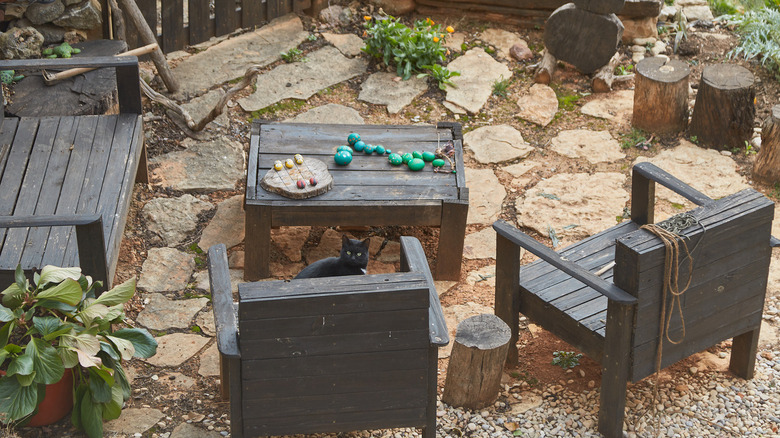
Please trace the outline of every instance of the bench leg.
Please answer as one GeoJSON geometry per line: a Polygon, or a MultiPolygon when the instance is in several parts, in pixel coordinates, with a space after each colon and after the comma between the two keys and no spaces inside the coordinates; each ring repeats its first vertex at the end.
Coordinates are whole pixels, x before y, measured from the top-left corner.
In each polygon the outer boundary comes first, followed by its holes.
{"type": "Polygon", "coordinates": [[[496,261],[496,272],[495,305],[494,313],[510,327],[511,333],[507,355],[506,364],[512,367],[516,367],[519,361],[517,345],[519,334],[520,295],[519,276],[521,248],[502,236],[497,234],[496,261]]]}
{"type": "Polygon", "coordinates": [[[270,232],[271,228],[271,214],[270,207],[251,205],[247,204],[245,207],[245,258],[244,281],[253,281],[269,277],[270,250],[271,240],[270,232]]]}
{"type": "Polygon", "coordinates": [[[736,375],[745,379],[752,379],[754,375],[754,370],[756,358],[759,337],[760,327],[753,330],[737,336],[733,337],[729,369],[736,375]]]}
{"type": "Polygon", "coordinates": [[[626,399],[626,392],[632,358],[630,353],[634,318],[634,306],[622,305],[610,302],[608,306],[605,344],[602,365],[602,377],[598,426],[598,430],[607,438],[623,438],[623,424],[626,399]]]}
{"type": "Polygon", "coordinates": [[[428,348],[428,393],[426,423],[422,430],[422,434],[423,438],[436,438],[436,427],[437,419],[436,415],[437,409],[437,387],[438,365],[438,346],[431,344],[428,348]]]}
{"type": "Polygon", "coordinates": [[[444,202],[442,206],[441,222],[437,255],[436,269],[434,275],[437,280],[445,280],[458,281],[460,280],[466,224],[468,209],[468,201],[463,202],[444,202]]]}
{"type": "Polygon", "coordinates": [[[138,183],[148,184],[149,180],[148,171],[147,156],[147,152],[146,148],[145,143],[142,143],[141,150],[139,156],[138,166],[136,174],[135,182],[138,183]]]}

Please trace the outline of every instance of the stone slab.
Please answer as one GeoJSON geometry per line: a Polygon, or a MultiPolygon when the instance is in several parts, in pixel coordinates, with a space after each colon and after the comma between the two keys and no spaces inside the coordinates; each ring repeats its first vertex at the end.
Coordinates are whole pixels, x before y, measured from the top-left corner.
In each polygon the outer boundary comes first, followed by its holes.
{"type": "Polygon", "coordinates": [[[280,65],[269,72],[258,76],[256,84],[256,91],[247,97],[238,101],[241,107],[248,112],[259,110],[284,99],[292,98],[297,99],[307,99],[319,91],[332,85],[348,80],[365,72],[368,62],[363,58],[347,58],[333,46],[327,46],[308,54],[308,61],[280,65]]]}
{"type": "Polygon", "coordinates": [[[185,289],[195,268],[195,264],[194,255],[183,252],[173,248],[164,247],[166,248],[152,248],[148,250],[148,254],[146,259],[143,263],[140,278],[137,284],[139,289],[149,292],[162,292],[179,291],[185,289]]]}
{"type": "Polygon", "coordinates": [[[554,90],[546,84],[533,84],[527,93],[520,97],[517,102],[519,109],[517,116],[524,120],[534,123],[543,127],[548,125],[553,119],[558,110],[558,100],[554,90]]]}
{"type": "Polygon", "coordinates": [[[215,430],[208,430],[186,422],[178,425],[170,434],[169,438],[220,438],[224,436],[215,430]]]}
{"type": "Polygon", "coordinates": [[[190,95],[199,94],[217,84],[221,84],[244,75],[247,68],[255,65],[266,66],[280,59],[280,53],[296,47],[308,36],[299,17],[294,14],[289,14],[271,21],[268,25],[234,38],[230,38],[191,56],[181,61],[172,71],[181,86],[180,95],[190,95]]]}
{"type": "Polygon", "coordinates": [[[608,93],[597,93],[593,99],[583,105],[580,110],[582,114],[605,119],[616,123],[628,125],[630,123],[633,113],[633,106],[634,94],[633,90],[621,90],[608,93]]]}
{"type": "Polygon", "coordinates": [[[163,330],[173,328],[185,329],[189,328],[195,316],[209,301],[207,298],[195,298],[176,300],[172,300],[159,293],[152,293],[147,297],[149,301],[138,315],[136,321],[140,324],[149,329],[158,330],[163,330]]]}
{"type": "Polygon", "coordinates": [[[410,104],[418,96],[428,89],[427,80],[423,78],[418,78],[414,75],[407,80],[397,80],[398,76],[394,73],[382,72],[378,72],[370,75],[363,83],[358,99],[370,103],[387,106],[387,110],[389,114],[397,114],[406,106],[410,104]]]}
{"type": "Polygon", "coordinates": [[[495,60],[481,48],[474,48],[469,50],[463,55],[450,62],[447,67],[451,71],[458,71],[461,75],[451,78],[456,87],[447,87],[446,100],[460,107],[473,114],[478,113],[491,95],[493,83],[499,80],[512,78],[512,74],[507,66],[495,60]]]}
{"type": "Polygon", "coordinates": [[[498,217],[501,211],[503,201],[506,195],[506,191],[499,181],[492,169],[469,169],[466,173],[466,182],[469,189],[469,206],[467,220],[467,224],[492,224],[498,217]]]}
{"type": "Polygon", "coordinates": [[[200,355],[200,362],[198,372],[198,374],[205,377],[218,376],[220,375],[219,358],[219,352],[217,342],[215,342],[200,355]]]}
{"type": "Polygon", "coordinates": [[[464,143],[467,149],[473,153],[475,160],[483,164],[490,164],[501,163],[527,157],[534,149],[533,147],[526,142],[519,131],[509,125],[484,126],[469,132],[464,135],[464,143]]]}
{"type": "Polygon", "coordinates": [[[153,366],[177,367],[195,355],[209,342],[209,338],[194,334],[174,333],[156,338],[158,343],[157,352],[154,356],[143,360],[153,366]]]}
{"type": "Polygon", "coordinates": [[[496,255],[496,234],[492,227],[487,227],[480,231],[466,235],[465,237],[463,253],[463,257],[467,259],[494,259],[496,255]]]}
{"type": "Polygon", "coordinates": [[[479,35],[479,39],[492,45],[496,48],[498,57],[506,60],[510,58],[510,49],[516,44],[523,46],[528,47],[528,43],[516,33],[500,29],[490,28],[487,29],[479,35]]]}
{"type": "Polygon", "coordinates": [[[327,33],[322,34],[326,41],[335,47],[344,55],[350,57],[354,57],[363,53],[361,49],[365,46],[363,39],[352,33],[343,34],[327,33]]]}
{"type": "MultiPolygon", "coordinates": [[[[201,96],[191,99],[189,102],[181,104],[181,107],[186,110],[196,123],[206,117],[215,106],[220,99],[225,95],[225,91],[221,88],[212,90],[201,96]]],[[[205,126],[207,130],[215,126],[226,127],[230,126],[230,120],[227,112],[227,108],[223,108],[223,112],[215,119],[205,126]]]]}
{"type": "MultiPolygon", "coordinates": [[[[209,276],[207,271],[198,271],[193,276],[193,280],[195,284],[195,288],[201,290],[206,291],[210,291],[209,280],[209,276]]],[[[229,273],[231,284],[231,290],[235,296],[237,293],[239,283],[243,283],[243,270],[237,269],[230,269],[229,273]]]]}
{"type": "Polygon", "coordinates": [[[211,308],[207,308],[197,314],[195,321],[195,324],[199,327],[204,334],[210,336],[216,336],[216,331],[215,322],[213,312],[211,308]]]}
{"type": "Polygon", "coordinates": [[[295,123],[322,124],[365,124],[364,119],[357,110],[343,105],[331,103],[317,107],[286,120],[284,122],[295,123]]]}
{"type": "Polygon", "coordinates": [[[243,147],[240,143],[221,136],[211,140],[203,142],[185,141],[186,150],[172,152],[150,159],[149,162],[152,167],[152,180],[158,185],[186,192],[208,192],[222,190],[235,190],[237,183],[245,177],[245,161],[243,147]]]}
{"type": "Polygon", "coordinates": [[[625,154],[622,151],[619,142],[612,137],[609,131],[594,131],[586,129],[562,130],[558,135],[552,138],[550,149],[555,152],[570,158],[583,158],[594,164],[608,162],[613,162],[625,158],[625,154]]]}
{"type": "Polygon", "coordinates": [[[244,195],[240,194],[229,198],[221,202],[217,206],[217,210],[215,215],[203,231],[199,244],[200,248],[205,252],[213,245],[219,243],[223,243],[228,249],[243,242],[245,234],[244,218],[245,216],[243,208],[244,195]]]}
{"type": "Polygon", "coordinates": [[[160,197],[149,200],[144,206],[142,210],[147,225],[147,229],[158,236],[162,244],[166,246],[177,246],[192,238],[192,235],[197,228],[199,221],[198,216],[214,207],[210,202],[201,200],[189,194],[178,197],[166,198],[160,197]]]}
{"type": "Polygon", "coordinates": [[[103,428],[108,437],[112,434],[122,434],[132,436],[139,433],[139,435],[155,426],[157,422],[163,419],[164,413],[157,409],[149,408],[124,408],[119,418],[104,423],[103,428]]]}

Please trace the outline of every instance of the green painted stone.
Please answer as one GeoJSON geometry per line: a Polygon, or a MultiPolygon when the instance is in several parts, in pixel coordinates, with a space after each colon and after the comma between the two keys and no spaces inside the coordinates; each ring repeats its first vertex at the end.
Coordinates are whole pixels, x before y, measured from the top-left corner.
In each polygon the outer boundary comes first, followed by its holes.
{"type": "Polygon", "coordinates": [[[413,158],[412,160],[408,162],[408,166],[410,170],[415,171],[419,171],[423,169],[425,165],[425,162],[420,158],[413,158]]]}
{"type": "Polygon", "coordinates": [[[375,148],[373,145],[365,145],[363,151],[366,155],[370,155],[374,152],[375,148]]]}
{"type": "Polygon", "coordinates": [[[389,149],[387,149],[386,148],[385,153],[389,155],[390,154],[393,152],[389,149]]]}
{"type": "Polygon", "coordinates": [[[354,143],[353,148],[354,146],[354,150],[359,152],[364,150],[364,147],[367,145],[362,141],[358,140],[358,141],[354,143]]]}
{"type": "Polygon", "coordinates": [[[422,159],[427,162],[430,162],[434,160],[435,159],[435,155],[433,152],[429,152],[427,151],[422,153],[422,159]]]}
{"type": "Polygon", "coordinates": [[[402,155],[402,160],[404,164],[406,164],[414,158],[412,154],[410,153],[406,153],[402,155]]]}
{"type": "Polygon", "coordinates": [[[413,151],[412,154],[414,158],[417,158],[422,159],[423,157],[421,152],[419,151],[413,151]]]}
{"type": "Polygon", "coordinates": [[[351,155],[353,151],[351,147],[346,145],[341,145],[343,146],[339,146],[336,151],[338,152],[345,151],[350,153],[351,155]]]}
{"type": "Polygon", "coordinates": [[[385,154],[386,149],[381,145],[376,145],[374,149],[374,151],[377,155],[381,155],[385,154]]]}
{"type": "Polygon", "coordinates": [[[352,154],[346,151],[340,151],[335,154],[334,159],[337,165],[344,166],[348,165],[352,160],[353,158],[352,154]]]}
{"type": "Polygon", "coordinates": [[[397,166],[403,164],[403,159],[400,154],[395,153],[393,153],[388,156],[389,161],[392,165],[397,166]]]}
{"type": "Polygon", "coordinates": [[[433,167],[440,167],[444,166],[445,162],[443,159],[434,159],[432,162],[433,167]]]}
{"type": "Polygon", "coordinates": [[[361,139],[360,135],[357,133],[350,133],[347,138],[347,141],[350,146],[354,146],[356,142],[360,141],[361,139]]]}

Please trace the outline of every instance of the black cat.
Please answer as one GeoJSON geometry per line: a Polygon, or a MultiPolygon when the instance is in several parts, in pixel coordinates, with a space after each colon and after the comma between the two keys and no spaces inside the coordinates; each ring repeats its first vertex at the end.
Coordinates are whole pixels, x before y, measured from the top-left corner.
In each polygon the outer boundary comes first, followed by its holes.
{"type": "Polygon", "coordinates": [[[366,269],[368,262],[368,258],[369,238],[362,241],[350,239],[344,234],[342,237],[342,248],[340,253],[340,257],[332,257],[316,261],[303,269],[295,278],[310,278],[355,275],[361,275],[366,273],[366,269]]]}

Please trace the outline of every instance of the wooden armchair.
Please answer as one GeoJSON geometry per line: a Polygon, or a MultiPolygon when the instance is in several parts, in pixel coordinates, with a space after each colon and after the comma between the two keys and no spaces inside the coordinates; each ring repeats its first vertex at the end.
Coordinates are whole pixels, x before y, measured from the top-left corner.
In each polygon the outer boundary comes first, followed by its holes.
{"type": "Polygon", "coordinates": [[[231,433],[234,438],[247,436],[301,434],[397,427],[422,427],[424,437],[436,437],[437,347],[448,344],[449,339],[439,301],[422,247],[416,238],[401,237],[402,273],[245,283],[239,285],[239,302],[233,303],[225,247],[221,244],[209,248],[209,272],[221,366],[222,396],[230,399],[231,433]]]}
{"type": "MultiPolygon", "coordinates": [[[[629,380],[635,382],[655,372],[659,339],[663,339],[661,367],[665,367],[733,336],[730,370],[743,378],[752,379],[772,248],[778,241],[770,236],[774,203],[755,190],[747,189],[718,200],[711,199],[650,163],[640,163],[633,167],[631,219],[572,245],[557,253],[503,221],[496,222],[493,226],[497,233],[497,261],[495,311],[513,330],[507,362],[511,365],[517,365],[518,317],[520,313],[603,365],[598,428],[607,438],[622,437],[626,387],[629,380]],[[672,339],[684,338],[679,345],[659,337],[662,306],[665,248],[660,238],[639,226],[653,222],[655,183],[660,183],[701,206],[689,212],[700,222],[682,231],[693,257],[692,282],[681,300],[685,326],[683,338],[680,315],[673,316],[669,330],[672,339]],[[520,268],[520,247],[536,255],[541,259],[520,268]],[[599,276],[593,274],[613,261],[617,264],[599,276]]],[[[680,256],[680,278],[685,279],[690,271],[680,256]]]]}

